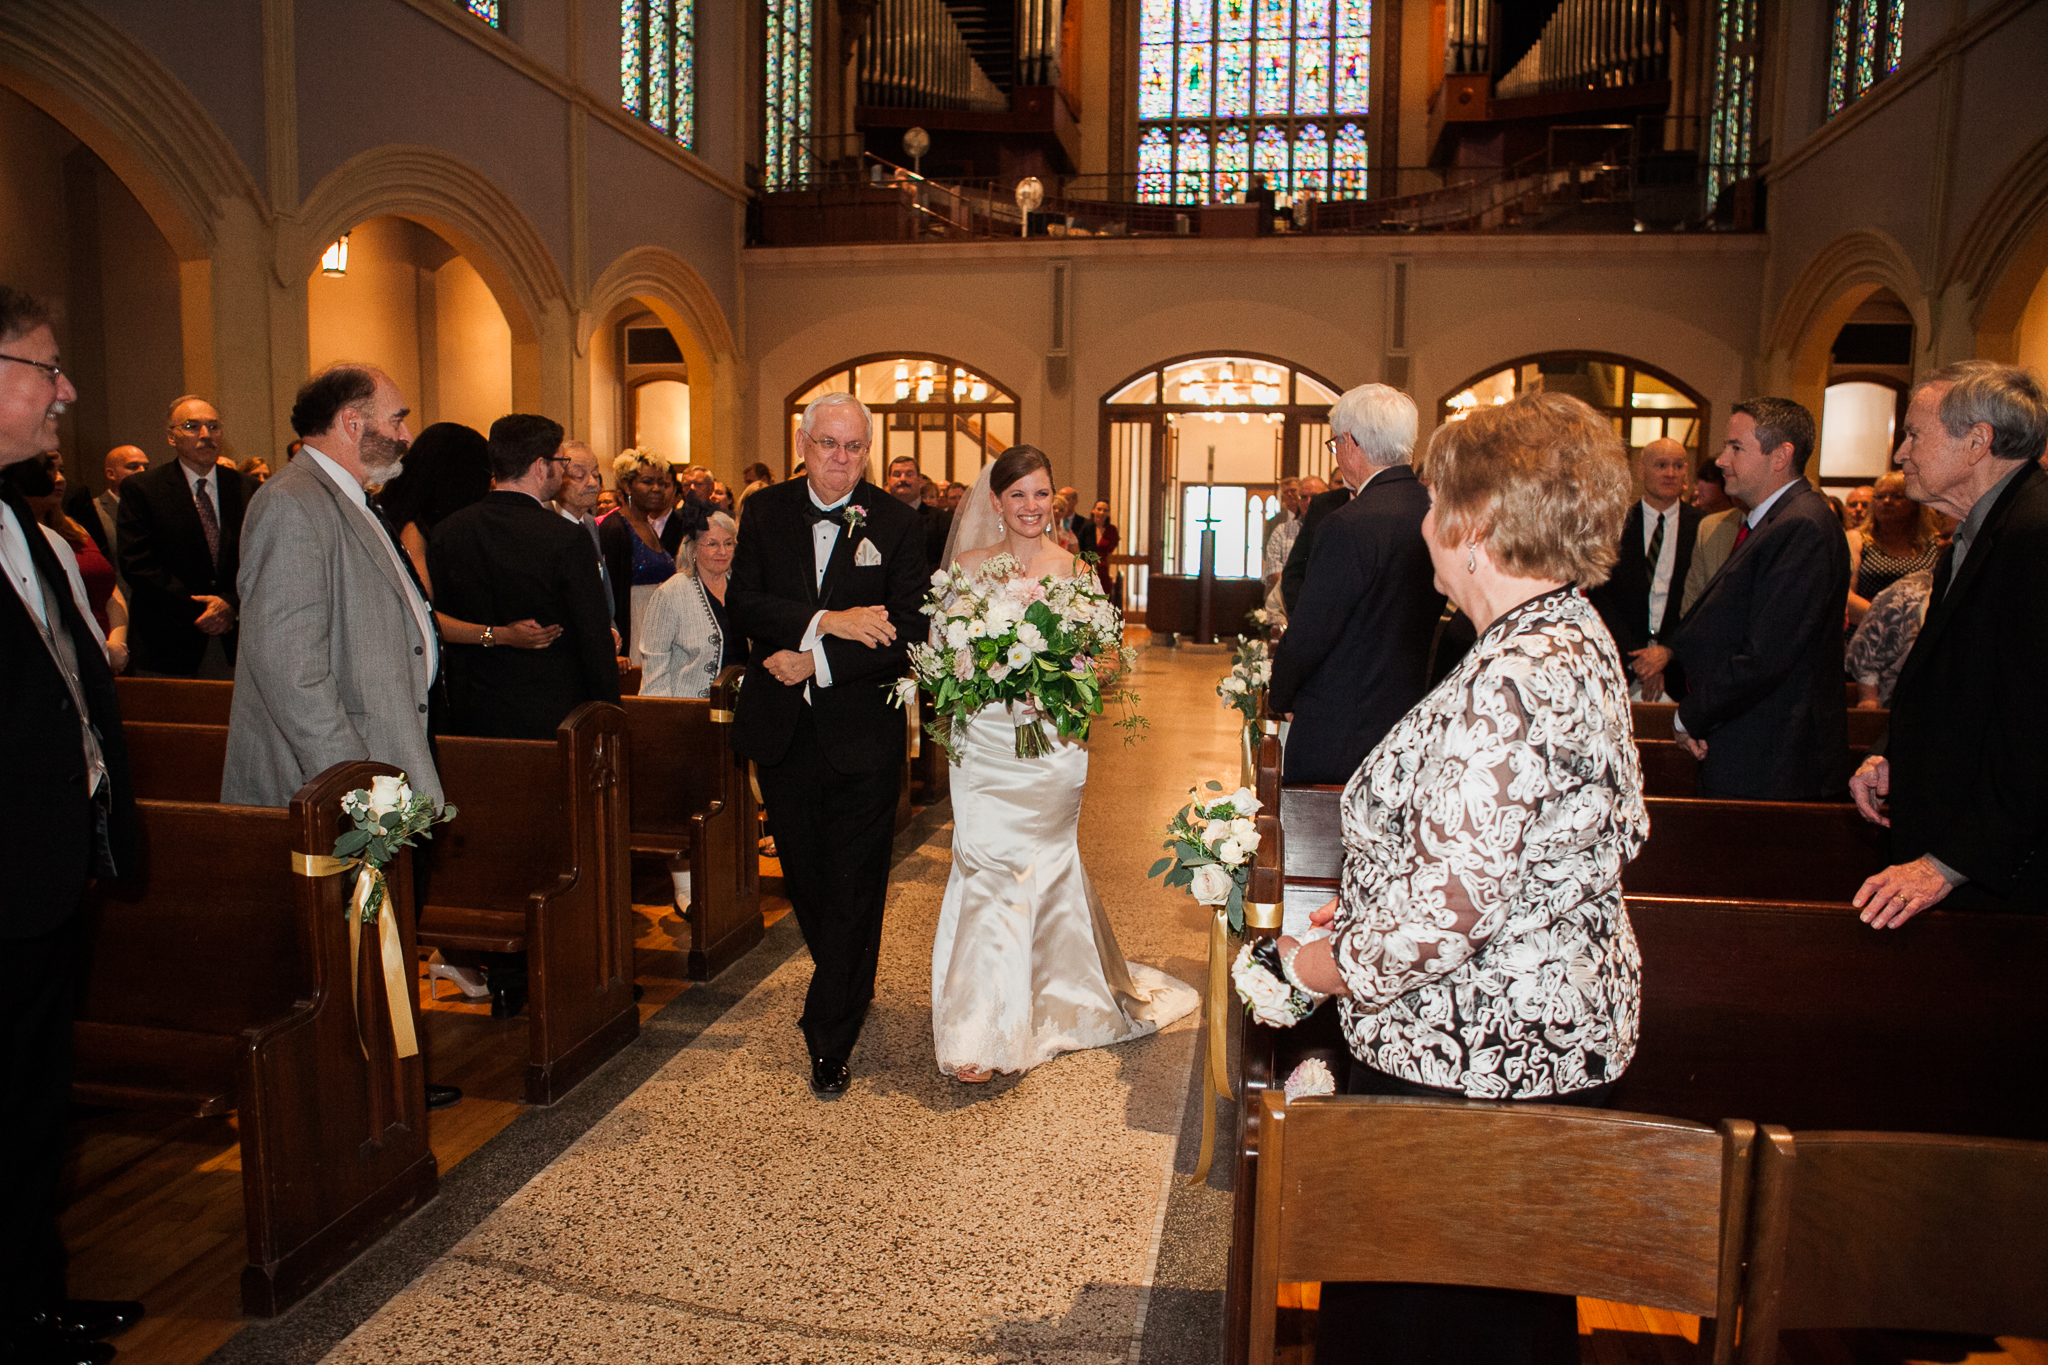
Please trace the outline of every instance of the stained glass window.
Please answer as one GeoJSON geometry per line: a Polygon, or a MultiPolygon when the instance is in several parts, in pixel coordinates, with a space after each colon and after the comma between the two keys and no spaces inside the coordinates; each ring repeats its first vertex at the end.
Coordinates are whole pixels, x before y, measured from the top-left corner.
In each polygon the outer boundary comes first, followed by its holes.
{"type": "Polygon", "coordinates": [[[694,139],[694,0],[621,0],[621,100],[624,108],[687,147],[694,139]]]}
{"type": "Polygon", "coordinates": [[[1714,0],[1713,103],[1707,130],[1707,155],[1711,198],[1716,200],[1727,186],[1752,174],[1756,79],[1756,55],[1759,36],[1758,0],[1714,0]]]}
{"type": "Polygon", "coordinates": [[[501,27],[501,17],[499,0],[463,0],[464,6],[469,13],[482,19],[494,28],[501,27]]]}
{"type": "Polygon", "coordinates": [[[812,0],[766,0],[764,181],[768,189],[781,189],[805,180],[812,164],[812,80],[813,54],[812,0]]]}
{"type": "Polygon", "coordinates": [[[1370,0],[1140,0],[1138,69],[1139,199],[1151,202],[1211,202],[1242,198],[1255,171],[1278,193],[1362,197],[1366,191],[1367,148],[1362,118],[1370,109],[1370,0]]]}
{"type": "Polygon", "coordinates": [[[1905,0],[1833,0],[1828,88],[1828,109],[1830,118],[1869,91],[1872,86],[1898,68],[1902,58],[1905,0]]]}

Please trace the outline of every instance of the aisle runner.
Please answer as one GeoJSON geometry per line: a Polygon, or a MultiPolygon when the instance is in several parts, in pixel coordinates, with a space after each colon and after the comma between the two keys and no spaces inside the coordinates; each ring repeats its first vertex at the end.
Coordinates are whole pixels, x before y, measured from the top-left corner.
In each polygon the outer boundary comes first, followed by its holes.
{"type": "MultiPolygon", "coordinates": [[[[811,965],[803,953],[786,963],[454,1249],[341,1344],[328,1360],[871,1361],[1134,1360],[1196,1038],[1192,1016],[1157,1038],[1061,1058],[1023,1078],[967,1088],[936,1073],[929,1024],[929,948],[949,865],[950,826],[897,868],[876,1000],[855,1058],[852,1091],[836,1104],[814,1101],[796,1019],[811,965]]],[[[1153,905],[1114,917],[1127,954],[1189,976],[1200,936],[1153,905]]]]}

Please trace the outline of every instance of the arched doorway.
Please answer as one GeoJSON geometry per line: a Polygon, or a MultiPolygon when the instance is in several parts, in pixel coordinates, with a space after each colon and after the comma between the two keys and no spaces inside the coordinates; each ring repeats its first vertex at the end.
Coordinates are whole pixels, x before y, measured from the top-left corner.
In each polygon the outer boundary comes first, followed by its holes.
{"type": "Polygon", "coordinates": [[[498,302],[476,267],[451,242],[410,218],[386,215],[355,225],[347,235],[346,265],[317,266],[307,278],[308,358],[313,372],[344,359],[376,364],[390,374],[414,410],[413,430],[443,421],[459,422],[485,433],[497,418],[513,411],[512,330],[498,302]]]}
{"type": "Polygon", "coordinates": [[[870,479],[881,484],[889,461],[906,454],[917,459],[921,472],[935,481],[969,483],[985,465],[1017,441],[1020,407],[1017,393],[972,366],[949,357],[926,353],[882,353],[857,357],[815,376],[792,392],[785,402],[785,477],[793,474],[798,458],[794,440],[804,407],[827,392],[853,393],[875,413],[876,437],[870,457],[870,479]]]}
{"type": "Polygon", "coordinates": [[[1495,366],[1455,386],[1438,401],[1438,423],[1461,420],[1478,407],[1501,404],[1526,391],[1564,392],[1581,399],[1610,420],[1633,452],[1655,439],[1672,438],[1686,447],[1695,465],[1715,444],[1709,425],[1710,404],[1697,390],[1657,367],[1621,354],[1591,351],[1558,351],[1518,357],[1495,366]]]}
{"type": "Polygon", "coordinates": [[[1911,382],[1916,337],[1913,315],[1889,289],[1879,288],[1864,299],[1838,330],[1828,352],[1827,382],[1820,414],[1819,477],[1822,486],[1850,487],[1871,482],[1889,469],[1911,382]]]}
{"type": "Polygon", "coordinates": [[[1213,520],[1217,533],[1216,572],[1219,577],[1258,578],[1264,522],[1277,512],[1277,483],[1282,477],[1329,474],[1327,415],[1341,390],[1328,380],[1276,356],[1241,352],[1183,355],[1154,364],[1118,384],[1102,400],[1097,484],[1128,549],[1111,560],[1124,568],[1126,610],[1136,618],[1144,611],[1152,572],[1180,572],[1198,561],[1202,526],[1213,520]]]}

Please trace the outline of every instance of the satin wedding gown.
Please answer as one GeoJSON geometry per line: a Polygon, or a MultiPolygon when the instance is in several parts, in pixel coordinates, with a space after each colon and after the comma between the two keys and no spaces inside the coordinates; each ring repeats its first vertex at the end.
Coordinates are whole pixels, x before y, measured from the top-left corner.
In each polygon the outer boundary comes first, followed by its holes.
{"type": "Polygon", "coordinates": [[[933,1029],[938,1066],[947,1076],[969,1067],[1017,1074],[1064,1052],[1106,1046],[1147,1035],[1191,1012],[1200,1001],[1196,990],[1150,967],[1126,962],[1079,856],[1076,834],[1089,757],[1082,745],[1059,741],[1050,755],[1026,760],[1015,757],[1015,722],[1003,706],[990,706],[973,718],[951,785],[954,820],[953,861],[933,949],[933,1029]]]}

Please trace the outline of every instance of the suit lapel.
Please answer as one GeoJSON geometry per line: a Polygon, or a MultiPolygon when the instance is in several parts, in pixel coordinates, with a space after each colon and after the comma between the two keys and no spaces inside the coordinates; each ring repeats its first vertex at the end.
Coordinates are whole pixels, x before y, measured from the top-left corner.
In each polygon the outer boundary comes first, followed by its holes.
{"type": "Polygon", "coordinates": [[[2022,489],[2044,474],[2024,470],[2006,489],[1988,514],[1958,573],[1937,602],[1932,604],[1906,663],[1901,670],[1899,683],[1906,682],[1924,649],[1931,650],[1959,610],[1957,606],[1992,556],[2011,509],[2022,489]]]}
{"type": "Polygon", "coordinates": [[[405,608],[405,618],[416,630],[407,585],[384,545],[382,532],[370,523],[368,509],[349,506],[350,495],[337,487],[326,471],[315,466],[309,469],[310,475],[333,500],[345,534],[352,537],[360,552],[367,556],[405,608]]]}
{"type": "Polygon", "coordinates": [[[835,541],[819,590],[819,604],[829,606],[836,582],[852,559],[855,552],[854,541],[864,537],[865,523],[859,528],[846,526],[843,515],[846,507],[873,505],[864,495],[869,486],[863,481],[856,486],[847,503],[834,518],[840,522],[840,531],[835,541]]]}
{"type": "Polygon", "coordinates": [[[1811,487],[1801,478],[1786,489],[1770,507],[1761,521],[1751,529],[1747,537],[1741,537],[1695,604],[1695,612],[1712,596],[1721,582],[1752,548],[1763,533],[1797,500],[1810,491],[1811,487]]]}

